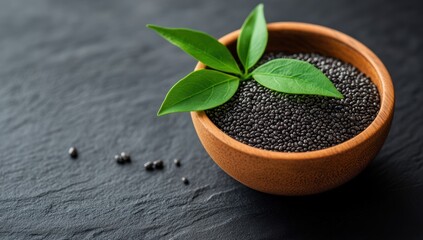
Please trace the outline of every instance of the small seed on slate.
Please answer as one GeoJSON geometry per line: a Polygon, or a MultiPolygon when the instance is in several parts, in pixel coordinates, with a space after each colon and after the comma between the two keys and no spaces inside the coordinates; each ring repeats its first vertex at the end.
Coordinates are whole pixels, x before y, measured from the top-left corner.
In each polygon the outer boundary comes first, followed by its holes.
{"type": "Polygon", "coordinates": [[[154,163],[149,161],[150,162],[146,162],[144,165],[144,168],[149,171],[153,170],[154,168],[154,163]]]}
{"type": "Polygon", "coordinates": [[[185,177],[182,177],[181,179],[184,184],[187,185],[189,184],[189,180],[185,177]]]}
{"type": "Polygon", "coordinates": [[[124,152],[122,152],[120,156],[121,156],[122,160],[125,162],[130,162],[131,160],[131,159],[130,155],[124,152]]]}
{"type": "Polygon", "coordinates": [[[115,157],[114,157],[116,162],[119,164],[124,164],[125,162],[121,156],[119,155],[115,155],[115,157]]]}
{"type": "Polygon", "coordinates": [[[178,168],[181,164],[179,159],[174,159],[174,163],[178,168]]]}
{"type": "Polygon", "coordinates": [[[78,153],[76,148],[75,147],[71,147],[68,152],[71,158],[76,159],[78,157],[78,153]]]}
{"type": "Polygon", "coordinates": [[[153,162],[155,170],[156,169],[162,169],[164,167],[163,162],[162,160],[157,160],[153,162]]]}

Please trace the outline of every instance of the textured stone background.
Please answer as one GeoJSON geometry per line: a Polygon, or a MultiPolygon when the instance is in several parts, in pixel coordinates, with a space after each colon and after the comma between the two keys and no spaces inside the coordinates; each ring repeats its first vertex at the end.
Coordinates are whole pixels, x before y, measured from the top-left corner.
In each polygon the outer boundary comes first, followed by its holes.
{"type": "Polygon", "coordinates": [[[351,35],[371,48],[384,62],[392,75],[396,89],[396,113],[390,135],[380,154],[364,172],[346,185],[326,193],[305,197],[277,197],[250,190],[229,177],[214,164],[200,145],[187,114],[178,114],[157,118],[155,114],[166,92],[173,83],[193,69],[195,61],[144,27],[148,23],[199,29],[218,37],[240,27],[247,14],[258,3],[254,1],[132,0],[83,1],[79,0],[10,0],[0,2],[0,239],[7,239],[233,239],[419,239],[423,234],[423,81],[422,77],[423,49],[423,9],[417,1],[295,1],[264,1],[268,21],[303,21],[329,26],[351,35]],[[147,173],[143,168],[143,162],[158,158],[166,159],[164,171],[147,173]],[[114,164],[113,155],[122,150],[130,152],[134,157],[133,164],[122,166],[114,164]],[[70,145],[77,145],[81,156],[75,161],[68,159],[67,151],[70,145]],[[177,169],[168,162],[175,157],[182,158],[182,167],[177,169]],[[185,187],[179,179],[186,175],[192,183],[185,187]]]}

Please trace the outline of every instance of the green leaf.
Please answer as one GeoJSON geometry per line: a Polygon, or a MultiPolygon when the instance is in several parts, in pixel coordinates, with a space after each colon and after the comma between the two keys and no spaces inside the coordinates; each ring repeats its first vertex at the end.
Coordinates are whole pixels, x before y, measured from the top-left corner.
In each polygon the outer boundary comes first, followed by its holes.
{"type": "Polygon", "coordinates": [[[238,56],[241,62],[244,67],[244,72],[247,73],[248,69],[255,65],[259,59],[260,59],[266,48],[268,35],[266,23],[263,10],[263,4],[259,4],[250,14],[245,21],[242,26],[240,35],[237,42],[237,50],[238,56]]]}
{"type": "Polygon", "coordinates": [[[226,72],[237,74],[241,74],[238,64],[230,52],[226,47],[211,36],[205,33],[189,29],[179,28],[167,28],[154,25],[147,25],[147,27],[156,31],[161,36],[168,41],[181,49],[209,67],[226,72]]]}
{"type": "Polygon", "coordinates": [[[175,112],[179,112],[198,111],[213,108],[222,104],[229,100],[235,93],[239,84],[239,79],[238,77],[212,70],[207,70],[203,69],[191,73],[176,83],[169,91],[158,113],[159,116],[175,112]]]}
{"type": "Polygon", "coordinates": [[[252,72],[252,75],[255,80],[262,85],[275,91],[294,94],[304,94],[319,95],[338,98],[343,98],[343,95],[338,91],[330,80],[318,69],[308,62],[292,59],[275,59],[260,66],[252,72]]]}

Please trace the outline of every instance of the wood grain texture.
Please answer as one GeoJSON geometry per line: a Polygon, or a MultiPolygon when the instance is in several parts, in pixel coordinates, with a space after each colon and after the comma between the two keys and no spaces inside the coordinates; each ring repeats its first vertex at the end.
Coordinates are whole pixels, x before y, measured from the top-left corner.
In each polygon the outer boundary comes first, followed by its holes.
{"type": "MultiPolygon", "coordinates": [[[[322,150],[300,153],[289,153],[268,151],[252,147],[235,140],[216,127],[203,111],[191,113],[193,123],[201,142],[213,160],[228,174],[240,182],[251,188],[268,193],[282,195],[305,195],[319,193],[336,187],[348,181],[361,172],[376,155],[382,146],[388,134],[394,111],[394,88],[389,74],[383,64],[375,54],[365,46],[356,40],[340,32],[324,27],[310,24],[290,22],[272,23],[268,25],[269,37],[267,51],[302,52],[313,52],[334,57],[351,64],[370,77],[377,87],[381,98],[381,109],[377,116],[370,126],[355,137],[341,144],[322,150]]],[[[239,31],[235,31],[221,38],[220,41],[234,51],[235,46],[239,31]]],[[[196,70],[206,67],[202,63],[198,63],[196,70]]]]}

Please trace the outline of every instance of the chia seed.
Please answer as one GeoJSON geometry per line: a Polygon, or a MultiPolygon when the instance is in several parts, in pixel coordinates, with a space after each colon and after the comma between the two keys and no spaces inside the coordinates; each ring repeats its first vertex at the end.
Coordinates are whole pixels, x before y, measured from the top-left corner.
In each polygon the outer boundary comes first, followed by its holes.
{"type": "Polygon", "coordinates": [[[78,156],[78,152],[76,148],[75,147],[71,147],[68,152],[71,158],[76,159],[78,156]]]}
{"type": "Polygon", "coordinates": [[[123,162],[127,163],[132,161],[131,160],[131,159],[130,155],[124,152],[123,151],[120,155],[121,159],[122,157],[123,162]]]}
{"type": "Polygon", "coordinates": [[[175,159],[173,160],[175,165],[178,167],[180,167],[181,164],[179,159],[175,159]]]}
{"type": "Polygon", "coordinates": [[[154,170],[154,166],[153,162],[149,162],[151,161],[147,162],[144,164],[144,168],[149,171],[150,171],[154,170]]]}
{"type": "Polygon", "coordinates": [[[185,177],[182,177],[181,179],[184,184],[187,185],[189,184],[189,180],[185,177]]]}
{"type": "Polygon", "coordinates": [[[162,160],[157,160],[153,162],[154,168],[157,169],[163,169],[164,165],[164,164],[162,160]]]}
{"type": "Polygon", "coordinates": [[[377,89],[371,80],[353,66],[337,59],[312,53],[302,53],[289,55],[279,52],[265,54],[259,62],[256,67],[276,58],[292,58],[306,61],[312,64],[322,71],[334,84],[337,89],[344,95],[344,99],[339,99],[310,95],[297,95],[275,92],[260,85],[253,79],[242,81],[235,95],[225,104],[206,111],[207,115],[215,125],[227,134],[237,140],[251,146],[267,150],[286,152],[301,152],[312,151],[327,148],[339,144],[352,138],[368,127],[377,115],[380,108],[380,101],[377,89]]]}
{"type": "Polygon", "coordinates": [[[115,161],[119,164],[124,164],[125,162],[123,158],[119,155],[115,155],[114,157],[115,161]]]}

